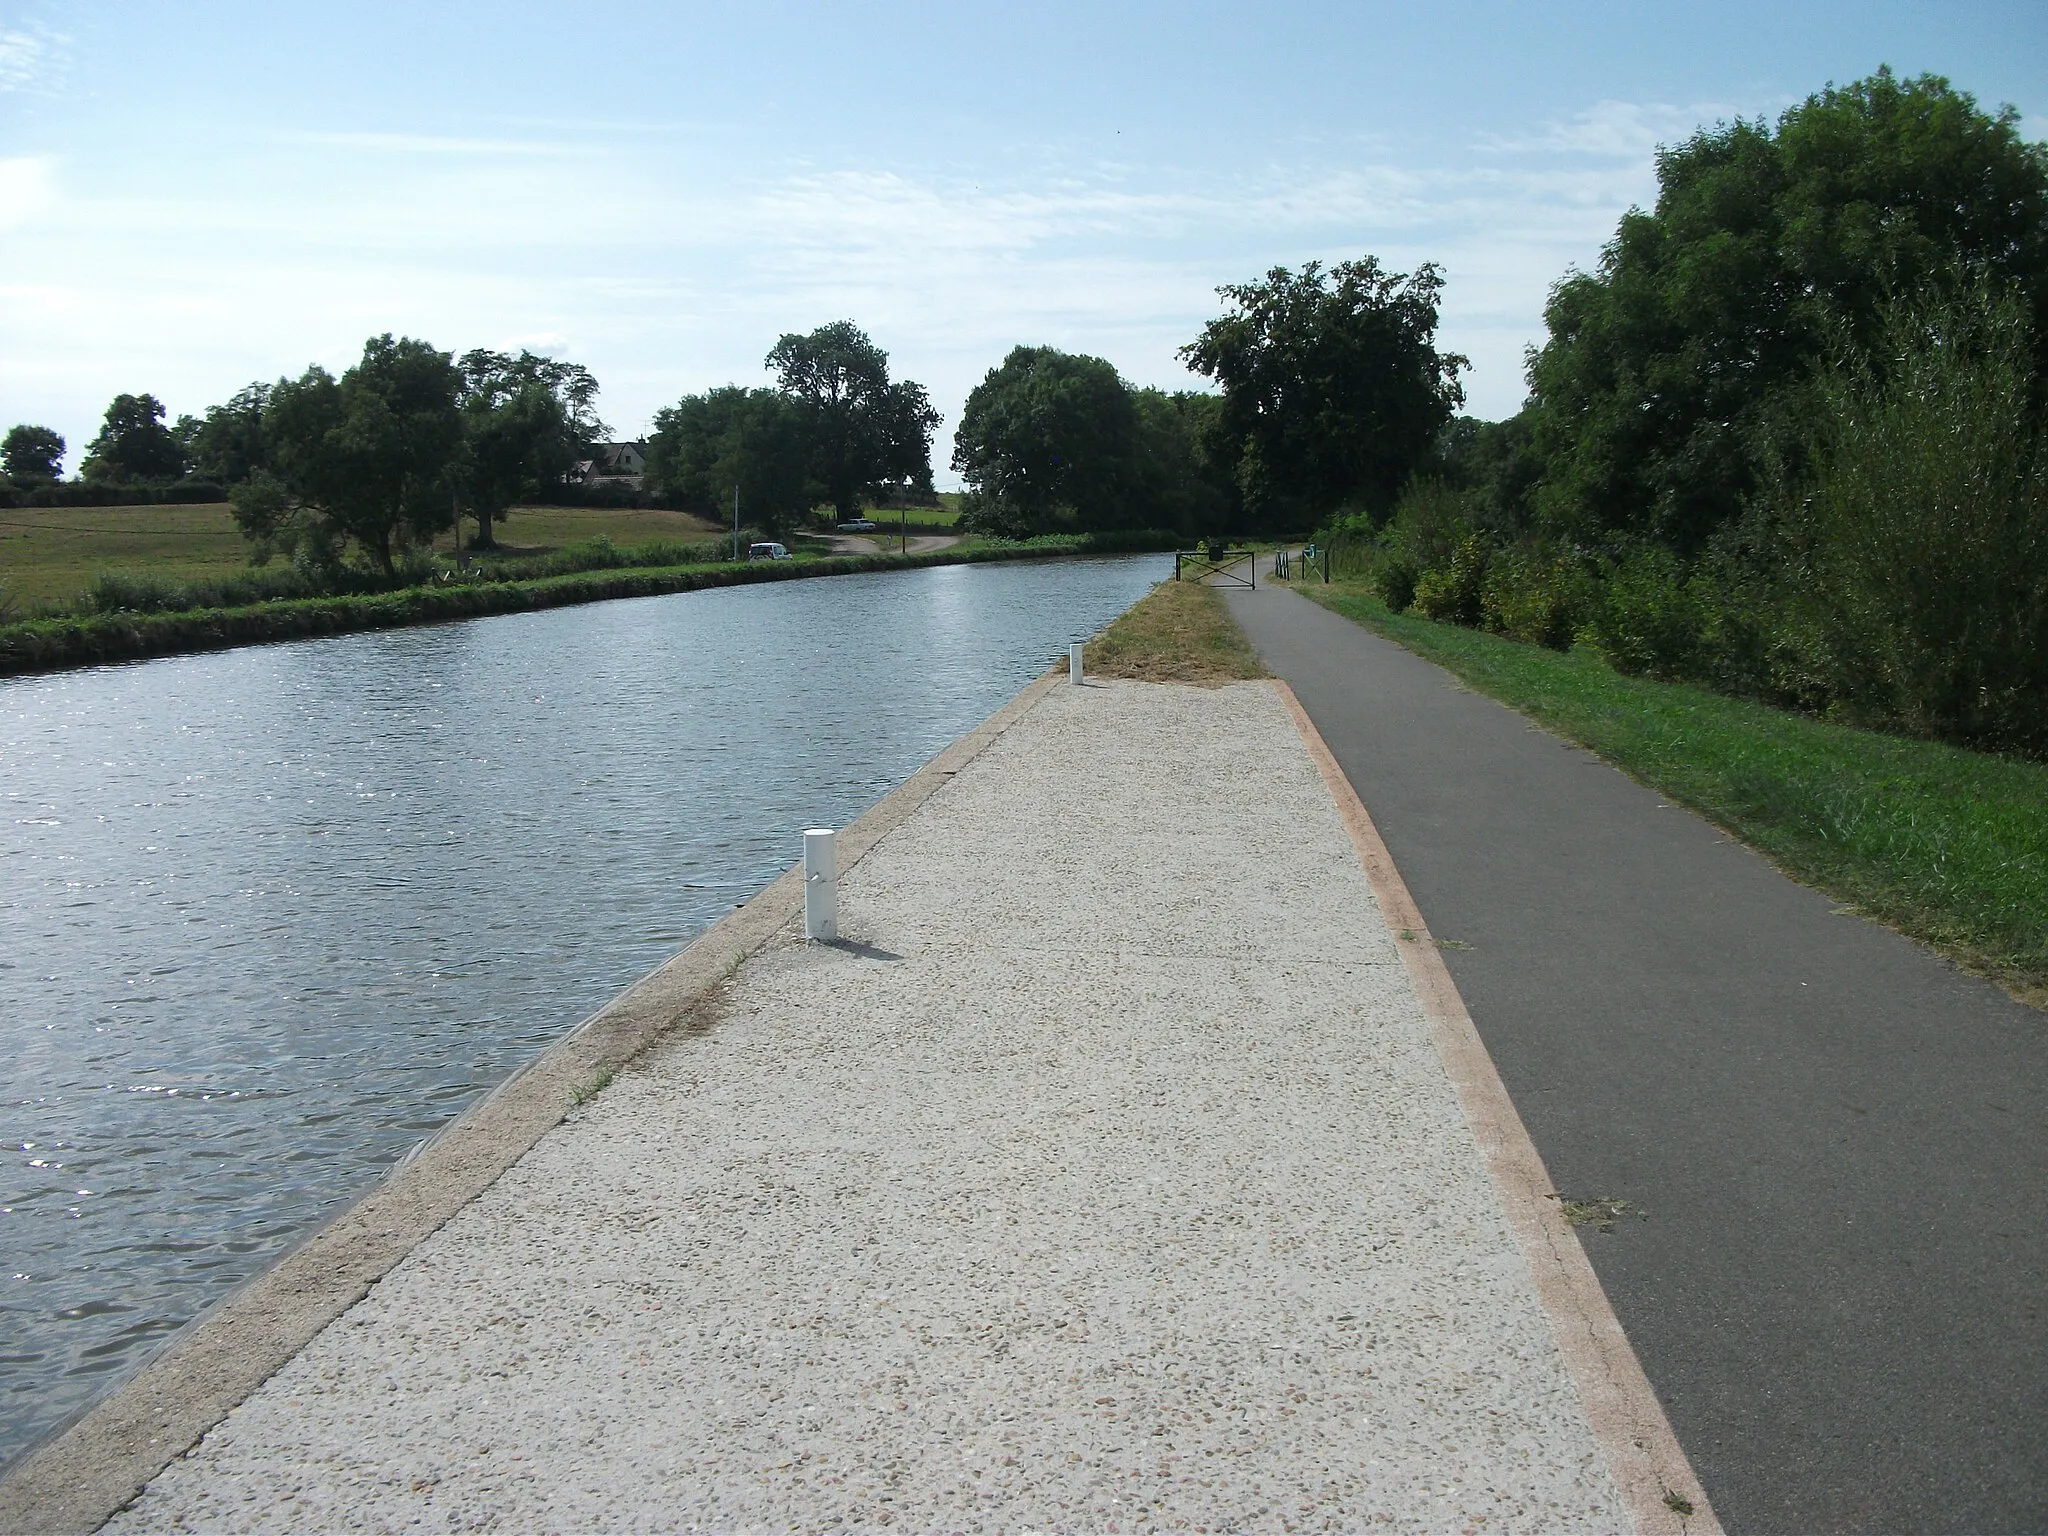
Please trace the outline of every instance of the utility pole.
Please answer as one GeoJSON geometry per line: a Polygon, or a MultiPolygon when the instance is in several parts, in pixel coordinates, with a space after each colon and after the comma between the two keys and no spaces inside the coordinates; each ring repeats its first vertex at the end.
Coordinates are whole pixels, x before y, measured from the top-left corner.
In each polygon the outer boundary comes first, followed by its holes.
{"type": "Polygon", "coordinates": [[[451,491],[451,503],[453,515],[453,544],[454,562],[458,573],[462,569],[461,512],[458,492],[451,491]]]}
{"type": "Polygon", "coordinates": [[[740,517],[739,488],[736,483],[733,489],[733,559],[736,563],[740,557],[739,545],[740,529],[740,517]]]}

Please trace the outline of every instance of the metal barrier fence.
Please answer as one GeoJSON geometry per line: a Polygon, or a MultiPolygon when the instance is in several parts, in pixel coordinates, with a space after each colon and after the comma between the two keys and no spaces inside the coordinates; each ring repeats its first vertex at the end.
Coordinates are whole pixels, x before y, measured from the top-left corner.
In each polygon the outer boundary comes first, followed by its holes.
{"type": "Polygon", "coordinates": [[[1216,585],[1256,588],[1255,551],[1250,549],[1238,550],[1220,549],[1216,550],[1175,551],[1175,581],[1193,580],[1216,585]]]}
{"type": "Polygon", "coordinates": [[[1275,550],[1273,574],[1280,579],[1314,580],[1319,575],[1322,582],[1326,584],[1331,580],[1331,560],[1329,547],[1311,543],[1297,551],[1283,545],[1275,550]]]}

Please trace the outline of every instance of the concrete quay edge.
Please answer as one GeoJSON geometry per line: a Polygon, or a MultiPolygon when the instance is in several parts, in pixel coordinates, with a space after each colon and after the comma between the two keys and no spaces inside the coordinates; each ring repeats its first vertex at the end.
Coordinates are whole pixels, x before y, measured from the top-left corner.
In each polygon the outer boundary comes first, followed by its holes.
{"type": "MultiPolygon", "coordinates": [[[[799,862],[663,964],[637,981],[396,1164],[381,1182],[263,1271],[187,1324],[136,1375],[26,1453],[0,1480],[0,1532],[29,1536],[65,1536],[96,1531],[426,1239],[481,1193],[563,1119],[592,1080],[629,1062],[674,1028],[708,1027],[718,990],[736,966],[802,912],[803,886],[799,862]]],[[[839,865],[843,872],[912,815],[941,785],[999,738],[1065,676],[1048,672],[942,751],[839,833],[839,865]]]]}

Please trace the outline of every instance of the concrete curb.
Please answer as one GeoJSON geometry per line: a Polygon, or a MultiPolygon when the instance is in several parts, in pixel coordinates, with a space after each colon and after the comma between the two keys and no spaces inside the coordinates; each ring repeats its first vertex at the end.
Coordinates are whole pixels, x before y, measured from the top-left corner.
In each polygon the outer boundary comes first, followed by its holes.
{"type": "MultiPolygon", "coordinates": [[[[95,1531],[460,1209],[479,1195],[562,1119],[592,1080],[623,1065],[673,1028],[709,1026],[719,988],[735,966],[801,913],[801,865],[785,873],[666,963],[637,982],[399,1163],[383,1182],[277,1262],[181,1330],[167,1349],[121,1388],[25,1456],[0,1483],[0,1532],[48,1534],[95,1531]]],[[[1064,676],[1062,671],[1042,676],[840,832],[841,869],[856,862],[1030,710],[1064,676]]]]}
{"type": "Polygon", "coordinates": [[[1362,802],[1288,684],[1276,678],[1270,684],[1283,700],[1341,815],[1388,926],[1393,932],[1442,1057],[1522,1247],[1597,1440],[1640,1536],[1720,1536],[1721,1527],[1576,1236],[1565,1220],[1541,1159],[1496,1070],[1415,902],[1362,802]],[[1666,1501],[1674,1497],[1691,1507],[1688,1514],[1666,1501]]]}

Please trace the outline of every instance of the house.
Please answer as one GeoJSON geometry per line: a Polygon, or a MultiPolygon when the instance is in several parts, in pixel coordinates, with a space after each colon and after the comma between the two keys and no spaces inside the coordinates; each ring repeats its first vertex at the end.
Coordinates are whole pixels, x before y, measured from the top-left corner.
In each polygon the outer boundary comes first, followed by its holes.
{"type": "Polygon", "coordinates": [[[593,444],[593,459],[578,462],[570,477],[573,483],[587,483],[598,479],[625,478],[637,479],[644,474],[646,445],[644,440],[593,444]]]}

